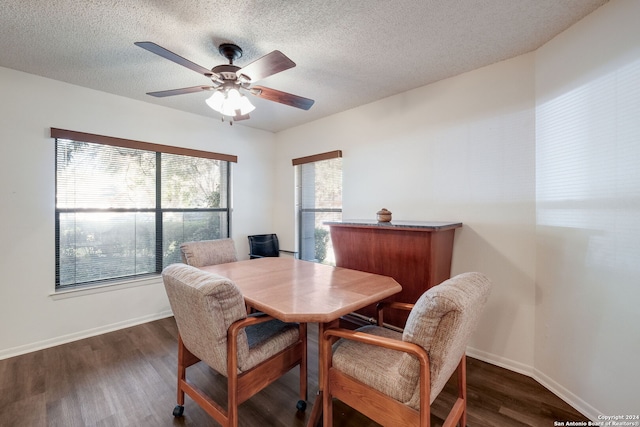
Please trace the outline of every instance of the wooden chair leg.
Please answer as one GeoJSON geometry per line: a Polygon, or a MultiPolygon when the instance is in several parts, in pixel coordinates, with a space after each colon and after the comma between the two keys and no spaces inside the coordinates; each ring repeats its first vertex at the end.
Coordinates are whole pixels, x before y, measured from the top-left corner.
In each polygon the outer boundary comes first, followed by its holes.
{"type": "Polygon", "coordinates": [[[301,360],[299,369],[300,383],[300,399],[306,402],[308,399],[307,372],[307,323],[301,323],[299,329],[300,336],[303,341],[303,348],[301,360]]]}
{"type": "Polygon", "coordinates": [[[323,411],[322,415],[323,423],[323,427],[333,427],[333,406],[332,397],[328,389],[324,389],[322,393],[323,403],[323,411]]]}
{"type": "Polygon", "coordinates": [[[459,425],[462,427],[466,427],[467,423],[467,389],[466,366],[466,355],[463,355],[460,362],[457,370],[459,396],[463,402],[463,411],[461,416],[459,425]]]}
{"type": "Polygon", "coordinates": [[[330,385],[330,371],[332,364],[332,353],[331,344],[326,341],[322,333],[319,339],[320,353],[320,364],[322,387],[320,394],[322,398],[322,407],[323,427],[333,427],[333,400],[330,385]]]}
{"type": "Polygon", "coordinates": [[[177,404],[183,407],[185,400],[185,393],[182,387],[182,382],[186,380],[185,352],[188,351],[184,345],[182,340],[180,336],[178,338],[178,356],[177,387],[177,404]]]}
{"type": "MultiPolygon", "coordinates": [[[[199,362],[200,360],[185,347],[180,334],[178,337],[178,352],[177,389],[177,403],[179,407],[183,407],[185,400],[186,372],[186,369],[194,364],[199,362]]],[[[174,410],[174,416],[182,416],[182,409],[177,407],[174,410]]]]}
{"type": "Polygon", "coordinates": [[[181,406],[184,406],[185,398],[185,393],[181,386],[182,381],[184,381],[186,377],[186,370],[183,366],[179,365],[178,369],[177,390],[177,404],[181,406]]]}
{"type": "Polygon", "coordinates": [[[231,427],[237,427],[238,419],[238,406],[239,402],[238,395],[238,386],[239,382],[237,373],[238,369],[237,348],[237,342],[236,335],[230,332],[227,339],[227,422],[226,426],[231,427]]]}
{"type": "Polygon", "coordinates": [[[441,427],[452,427],[457,426],[466,427],[467,418],[466,409],[467,398],[466,381],[466,355],[463,355],[456,370],[458,386],[458,396],[450,412],[441,427]]]}

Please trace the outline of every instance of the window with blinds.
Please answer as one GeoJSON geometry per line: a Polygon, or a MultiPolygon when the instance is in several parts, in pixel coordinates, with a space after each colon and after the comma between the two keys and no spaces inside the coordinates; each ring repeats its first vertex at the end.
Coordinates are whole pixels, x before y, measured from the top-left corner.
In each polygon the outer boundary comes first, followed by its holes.
{"type": "Polygon", "coordinates": [[[298,207],[299,255],[300,259],[335,265],[335,261],[328,226],[324,225],[324,221],[336,221],[342,219],[342,154],[340,150],[292,160],[297,169],[298,183],[298,207]]]}
{"type": "Polygon", "coordinates": [[[230,161],[235,157],[145,143],[51,129],[56,145],[56,288],[95,284],[160,273],[166,265],[181,261],[179,245],[186,241],[228,238],[230,225],[229,202],[230,161]]]}

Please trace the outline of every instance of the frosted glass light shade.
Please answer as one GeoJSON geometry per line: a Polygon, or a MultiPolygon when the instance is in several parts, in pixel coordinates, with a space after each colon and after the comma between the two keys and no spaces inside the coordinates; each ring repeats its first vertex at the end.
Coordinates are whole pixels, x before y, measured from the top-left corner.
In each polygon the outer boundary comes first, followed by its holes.
{"type": "Polygon", "coordinates": [[[212,96],[206,100],[206,103],[214,110],[226,116],[236,116],[237,111],[240,111],[240,115],[246,115],[255,109],[255,106],[253,106],[246,96],[242,95],[237,89],[231,88],[226,93],[221,90],[216,90],[212,96]]]}
{"type": "Polygon", "coordinates": [[[246,96],[242,96],[240,100],[240,106],[241,114],[244,115],[248,114],[253,111],[255,107],[249,100],[246,96]]]}
{"type": "Polygon", "coordinates": [[[220,112],[222,108],[223,103],[225,99],[224,94],[220,91],[215,91],[212,96],[207,99],[206,102],[209,106],[211,108],[216,111],[220,112]]]}

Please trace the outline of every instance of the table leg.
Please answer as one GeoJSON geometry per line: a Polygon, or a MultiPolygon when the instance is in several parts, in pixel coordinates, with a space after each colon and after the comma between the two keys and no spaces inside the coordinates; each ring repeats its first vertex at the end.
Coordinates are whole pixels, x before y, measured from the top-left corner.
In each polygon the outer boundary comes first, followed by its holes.
{"type": "Polygon", "coordinates": [[[316,396],[309,419],[307,423],[307,427],[317,427],[320,420],[322,416],[323,402],[323,396],[322,391],[319,390],[316,396]]]}
{"type": "Polygon", "coordinates": [[[319,389],[315,399],[309,419],[307,423],[307,427],[317,427],[319,421],[322,416],[323,408],[323,391],[325,379],[324,364],[323,356],[325,353],[325,343],[323,339],[324,330],[337,327],[339,324],[339,319],[330,322],[318,324],[318,361],[319,365],[318,370],[318,387],[319,389]]]}

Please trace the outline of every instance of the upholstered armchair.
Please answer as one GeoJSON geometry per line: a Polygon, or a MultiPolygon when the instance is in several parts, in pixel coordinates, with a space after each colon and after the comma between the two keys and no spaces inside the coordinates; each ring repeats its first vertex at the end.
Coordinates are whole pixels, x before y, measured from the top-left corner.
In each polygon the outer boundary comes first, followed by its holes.
{"type": "Polygon", "coordinates": [[[458,397],[443,426],[466,425],[466,361],[465,350],[469,339],[475,329],[491,288],[491,282],[481,273],[465,273],[454,277],[426,291],[415,304],[389,303],[380,304],[378,310],[378,325],[365,326],[355,331],[343,329],[329,329],[324,334],[324,359],[325,379],[323,400],[324,426],[332,426],[332,398],[337,398],[382,425],[396,426],[430,426],[430,406],[453,374],[457,371],[458,397]],[[383,328],[383,314],[386,309],[411,310],[403,332],[383,328]]]}
{"type": "Polygon", "coordinates": [[[307,369],[306,324],[284,323],[263,314],[248,317],[241,292],[233,282],[226,278],[183,264],[173,264],[163,270],[162,277],[179,332],[178,346],[177,403],[173,413],[175,417],[183,417],[185,392],[222,426],[238,426],[238,406],[298,365],[300,372],[300,400],[297,405],[298,410],[306,409],[307,389],[307,369]],[[228,396],[226,405],[216,403],[195,385],[189,382],[186,377],[188,367],[202,361],[219,373],[227,377],[228,396]]]}
{"type": "Polygon", "coordinates": [[[237,261],[237,253],[233,239],[227,238],[226,239],[210,240],[187,242],[180,245],[182,260],[185,264],[196,267],[201,267],[209,265],[214,265],[237,261]]]}

